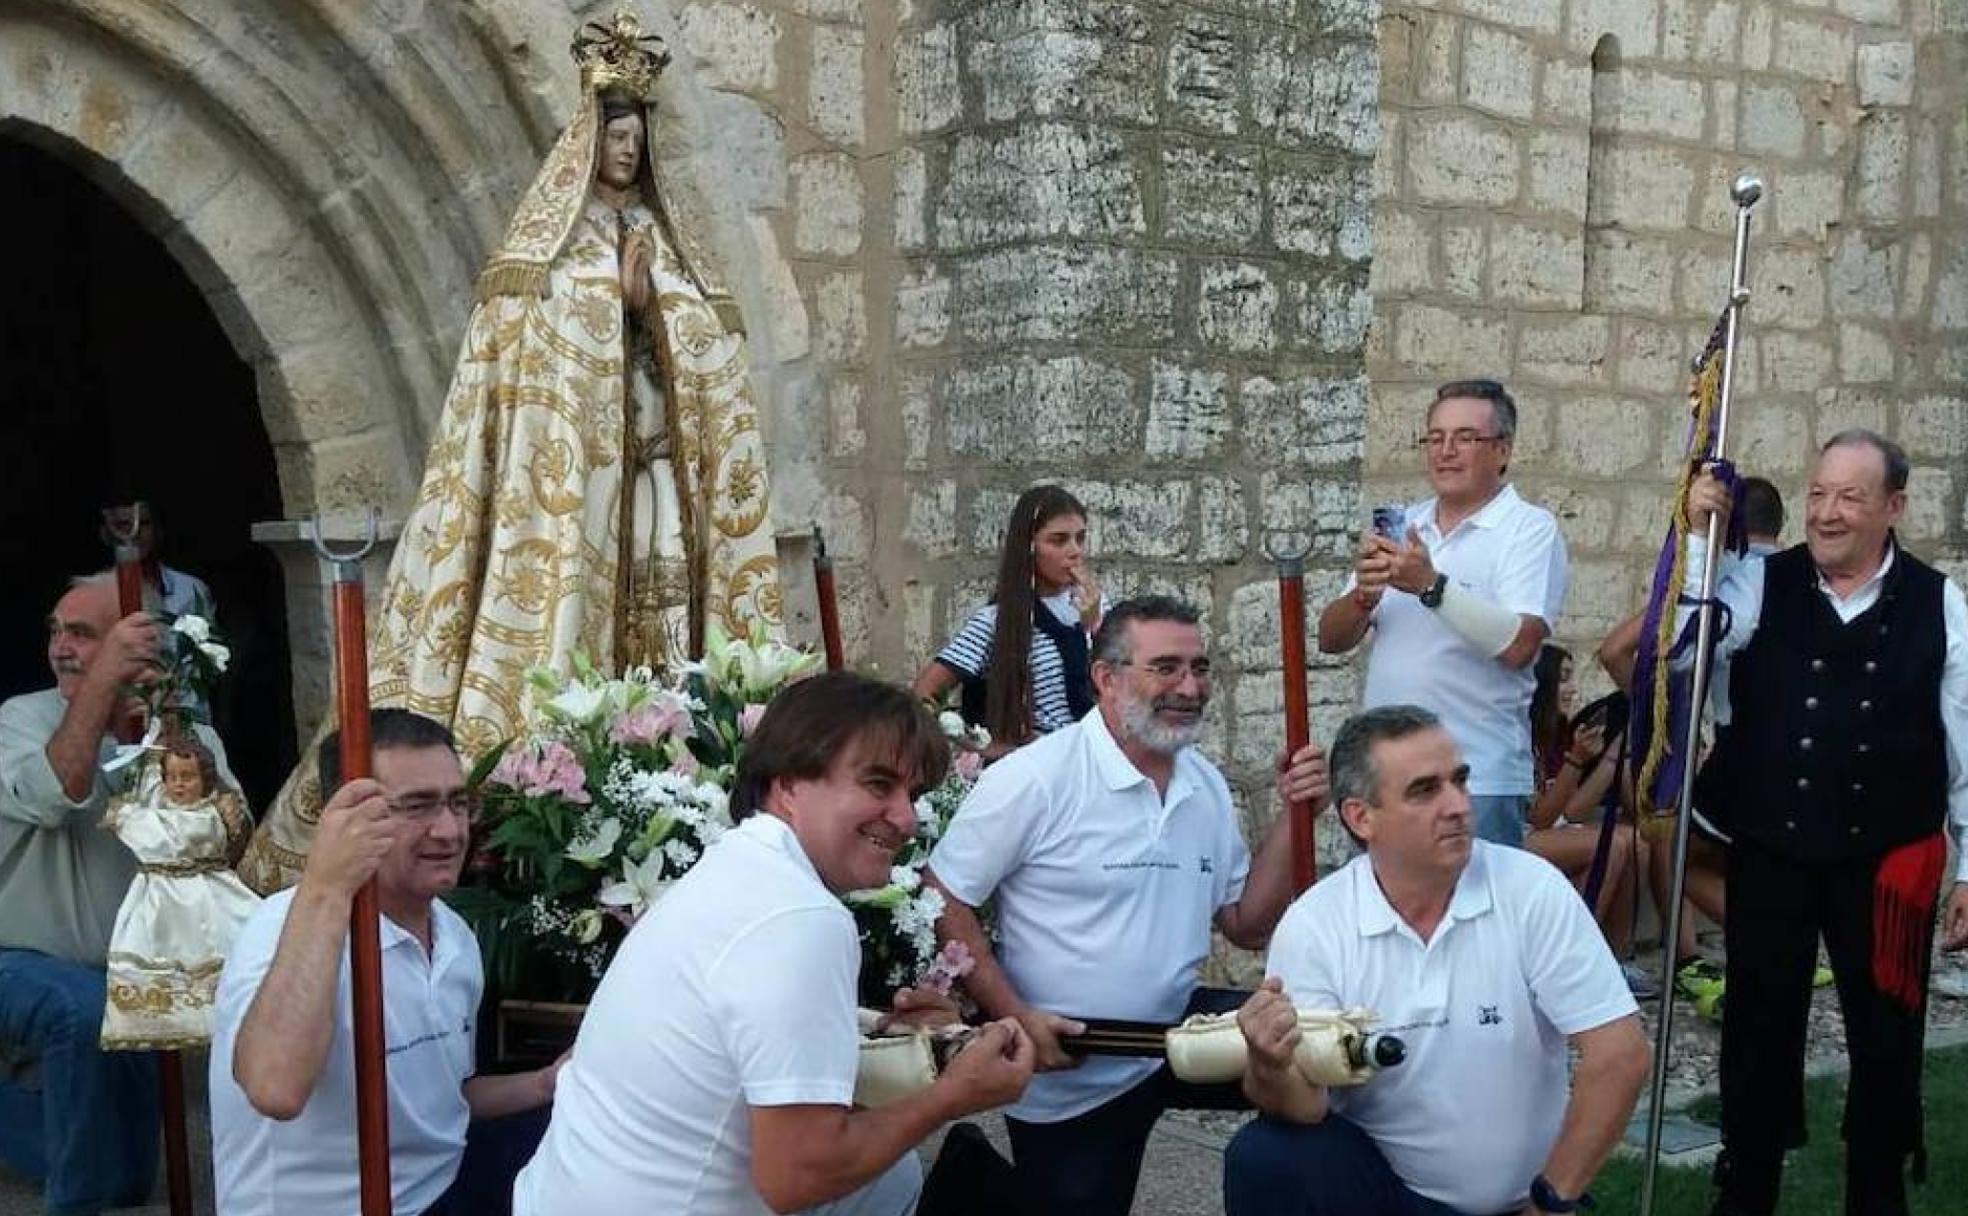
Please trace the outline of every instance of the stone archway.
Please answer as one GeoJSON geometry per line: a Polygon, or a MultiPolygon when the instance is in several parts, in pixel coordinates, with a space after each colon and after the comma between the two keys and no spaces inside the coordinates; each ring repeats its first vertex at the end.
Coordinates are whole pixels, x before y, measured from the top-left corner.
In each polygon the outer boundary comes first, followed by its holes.
{"type": "MultiPolygon", "coordinates": [[[[429,428],[441,403],[478,269],[576,92],[565,50],[575,18],[552,0],[481,0],[473,5],[380,0],[359,23],[346,6],[309,0],[188,0],[138,7],[115,0],[71,0],[58,12],[26,0],[0,0],[0,130],[59,154],[142,220],[200,286],[240,356],[253,367],[288,518],[375,505],[398,516],[416,489],[429,428]]],[[[760,400],[776,401],[775,352],[750,233],[720,201],[729,170],[710,154],[697,86],[680,63],[662,85],[666,181],[711,222],[708,236],[751,323],[760,400]]],[[[296,715],[309,722],[325,703],[325,629],[310,557],[288,560],[296,715]]],[[[640,4],[646,26],[672,36],[675,23],[664,5],[640,4]]]]}

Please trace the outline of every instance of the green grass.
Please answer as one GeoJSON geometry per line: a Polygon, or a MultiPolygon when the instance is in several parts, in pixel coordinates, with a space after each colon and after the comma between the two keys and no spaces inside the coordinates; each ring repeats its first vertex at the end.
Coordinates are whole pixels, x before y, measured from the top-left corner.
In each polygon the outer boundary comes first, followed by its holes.
{"type": "MultiPolygon", "coordinates": [[[[1955,1216],[1965,1210],[1960,1188],[1968,1177],[1968,1046],[1932,1052],[1927,1057],[1924,1090],[1929,1181],[1908,1187],[1914,1216],[1955,1216]]],[[[1845,1078],[1841,1075],[1813,1080],[1806,1088],[1809,1143],[1789,1156],[1779,1210],[1785,1216],[1841,1216],[1843,1196],[1842,1145],[1837,1129],[1844,1098],[1845,1078]]],[[[1705,1216],[1712,1198],[1708,1169],[1663,1169],[1656,1176],[1655,1216],[1705,1216]]],[[[1637,1158],[1617,1158],[1609,1162],[1592,1189],[1600,1201],[1595,1216],[1627,1216],[1638,1211],[1641,1166],[1637,1158]]],[[[1719,1115],[1718,1105],[1698,1102],[1690,1113],[1699,1118],[1719,1115]]]]}

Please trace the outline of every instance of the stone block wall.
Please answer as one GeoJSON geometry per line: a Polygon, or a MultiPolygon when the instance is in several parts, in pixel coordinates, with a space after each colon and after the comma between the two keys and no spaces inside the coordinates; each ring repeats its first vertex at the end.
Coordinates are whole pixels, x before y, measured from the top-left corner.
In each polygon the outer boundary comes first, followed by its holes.
{"type": "MultiPolygon", "coordinates": [[[[893,450],[873,441],[855,476],[881,479],[875,529],[884,546],[869,616],[883,624],[871,653],[907,675],[987,596],[1003,527],[1015,496],[1034,482],[1060,480],[1089,505],[1094,565],[1111,596],[1152,588],[1180,593],[1202,606],[1220,665],[1209,750],[1227,761],[1256,827],[1270,816],[1267,763],[1282,737],[1275,580],[1264,552],[1267,537],[1313,546],[1313,596],[1332,590],[1360,512],[1357,488],[1368,391],[1363,373],[1377,79],[1372,0],[1256,0],[1214,4],[1073,0],[919,0],[897,25],[894,47],[893,237],[897,256],[889,314],[870,326],[888,352],[865,400],[897,415],[893,450]]],[[[1317,727],[1329,733],[1357,695],[1352,673],[1340,666],[1312,681],[1317,727]]]]}
{"type": "Polygon", "coordinates": [[[1642,596],[1684,436],[1686,368],[1726,298],[1733,220],[1727,186],[1739,170],[1761,175],[1769,191],[1755,213],[1733,455],[1745,471],[1770,477],[1786,494],[1790,539],[1801,539],[1803,477],[1814,445],[1841,427],[1863,423],[1905,443],[1915,463],[1905,537],[1918,552],[1951,564],[1963,554],[1962,461],[1968,442],[1968,116],[1968,5],[1958,0],[1653,0],[1445,0],[1388,6],[1380,25],[1382,138],[1375,164],[1374,318],[1367,356],[1373,387],[1366,447],[1366,494],[1375,501],[1421,493],[1412,443],[1434,383],[1487,374],[1509,381],[1523,406],[1515,470],[1525,491],[1561,516],[1575,571],[1561,637],[1587,649],[1642,596]]]}

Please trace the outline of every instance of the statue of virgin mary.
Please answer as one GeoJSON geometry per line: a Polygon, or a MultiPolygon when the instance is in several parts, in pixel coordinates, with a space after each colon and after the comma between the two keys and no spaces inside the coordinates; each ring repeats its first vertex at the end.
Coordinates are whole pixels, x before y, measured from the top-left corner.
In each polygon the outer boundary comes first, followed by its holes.
{"type": "MultiPolygon", "coordinates": [[[[739,313],[692,235],[667,205],[652,161],[651,92],[669,54],[627,11],[581,29],[572,48],[582,74],[579,107],[551,149],[477,284],[476,296],[419,491],[392,559],[370,652],[371,703],[404,707],[450,724],[468,758],[521,731],[524,672],[536,664],[566,671],[577,652],[605,671],[643,664],[657,669],[699,657],[708,625],[742,637],[756,620],[777,634],[781,607],[764,460],[739,313]]],[[[322,803],[309,754],[282,790],[238,868],[252,887],[267,892],[296,880],[322,803]]]]}

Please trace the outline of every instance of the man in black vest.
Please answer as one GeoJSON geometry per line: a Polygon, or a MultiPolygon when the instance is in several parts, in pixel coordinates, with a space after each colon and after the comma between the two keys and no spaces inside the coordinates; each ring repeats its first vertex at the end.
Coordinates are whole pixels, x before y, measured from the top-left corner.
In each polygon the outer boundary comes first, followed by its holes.
{"type": "MultiPolygon", "coordinates": [[[[1724,1152],[1717,1165],[1714,1216],[1766,1216],[1774,1212],[1785,1149],[1804,1143],[1802,1068],[1813,971],[1821,934],[1835,974],[1851,1065],[1845,1120],[1847,1214],[1906,1214],[1904,1176],[1909,1155],[1919,1176],[1923,1156],[1919,1090],[1931,935],[1946,853],[1940,830],[1949,823],[1960,842],[1968,810],[1968,602],[1947,578],[1899,548],[1892,529],[1905,509],[1908,461],[1899,446],[1868,430],[1835,435],[1820,452],[1806,497],[1806,543],[1756,562],[1724,563],[1718,594],[1727,609],[1718,651],[1730,658],[1731,725],[1698,780],[1698,804],[1728,811],[1727,989],[1721,1062],[1724,1152]]],[[[1727,493],[1706,475],[1690,494],[1690,523],[1702,536],[1710,512],[1727,513],[1727,493]]],[[[1958,872],[1948,900],[1947,945],[1968,934],[1968,872],[1958,872]]],[[[1698,538],[1690,541],[1691,570],[1706,556],[1698,538]]]]}

